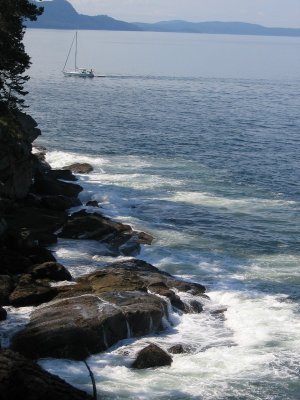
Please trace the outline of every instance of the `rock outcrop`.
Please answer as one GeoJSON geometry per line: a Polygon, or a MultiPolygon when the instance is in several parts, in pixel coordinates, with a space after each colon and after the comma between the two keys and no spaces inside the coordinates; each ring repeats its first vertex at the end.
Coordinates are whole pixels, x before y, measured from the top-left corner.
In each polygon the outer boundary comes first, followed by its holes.
{"type": "MultiPolygon", "coordinates": [[[[48,357],[53,357],[77,359],[85,359],[89,354],[103,351],[120,340],[129,337],[135,337],[162,330],[164,317],[168,319],[170,299],[169,294],[162,293],[158,296],[149,292],[149,288],[155,283],[162,285],[168,290],[176,289],[190,294],[192,300],[200,304],[205,288],[201,285],[181,281],[145,262],[140,260],[133,259],[125,262],[114,263],[100,270],[77,279],[77,284],[55,288],[57,293],[51,302],[41,306],[34,311],[27,326],[13,337],[12,348],[31,358],[48,357]]],[[[200,306],[196,311],[185,305],[177,293],[176,305],[179,300],[183,305],[182,312],[199,312],[200,306]]]]}

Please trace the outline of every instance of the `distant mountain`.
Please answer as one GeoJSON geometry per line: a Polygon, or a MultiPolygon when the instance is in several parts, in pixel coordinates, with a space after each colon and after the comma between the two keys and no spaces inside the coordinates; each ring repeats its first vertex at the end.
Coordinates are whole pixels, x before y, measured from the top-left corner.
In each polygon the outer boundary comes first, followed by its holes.
{"type": "Polygon", "coordinates": [[[145,31],[162,32],[175,32],[194,33],[217,34],[251,35],[278,36],[300,36],[300,29],[284,28],[270,28],[255,24],[236,22],[220,22],[216,21],[210,22],[200,22],[196,23],[178,20],[172,21],[164,21],[150,24],[148,23],[135,23],[135,25],[145,31]]]}
{"type": "Polygon", "coordinates": [[[141,29],[133,24],[117,20],[105,15],[90,16],[79,14],[77,12],[70,3],[65,0],[51,0],[53,1],[32,2],[44,7],[44,13],[34,22],[26,21],[26,26],[32,28],[64,29],[73,29],[104,30],[140,31],[141,29]]]}
{"type": "Polygon", "coordinates": [[[215,34],[250,35],[277,36],[289,36],[300,37],[300,29],[284,28],[270,28],[259,25],[239,22],[198,22],[196,23],[178,20],[179,21],[164,21],[156,23],[129,23],[117,20],[105,15],[91,16],[79,14],[67,0],[53,0],[49,1],[36,2],[37,5],[44,7],[44,13],[34,22],[27,21],[26,25],[31,28],[68,29],[111,30],[134,31],[171,32],[196,33],[215,34]]]}

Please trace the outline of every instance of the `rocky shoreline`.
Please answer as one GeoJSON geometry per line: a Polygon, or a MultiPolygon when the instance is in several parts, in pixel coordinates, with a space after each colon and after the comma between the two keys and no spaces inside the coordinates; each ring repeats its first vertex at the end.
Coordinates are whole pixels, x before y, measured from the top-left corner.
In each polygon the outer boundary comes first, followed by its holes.
{"type": "MultiPolygon", "coordinates": [[[[205,294],[205,287],[200,284],[182,281],[137,258],[142,245],[150,245],[154,239],[148,233],[134,231],[131,226],[112,220],[101,214],[101,208],[97,209],[98,204],[91,199],[84,207],[78,197],[83,188],[76,183],[76,173],[90,173],[93,167],[87,164],[74,164],[59,170],[53,170],[45,160],[46,149],[37,146],[32,153],[32,143],[40,134],[37,124],[29,115],[20,113],[0,118],[0,321],[7,317],[7,306],[21,307],[34,306],[29,323],[11,338],[10,350],[1,348],[0,391],[6,400],[16,398],[14,382],[17,374],[19,384],[23,389],[23,399],[34,399],[44,397],[43,390],[47,391],[48,399],[86,399],[91,397],[44,371],[33,360],[48,357],[84,360],[92,354],[103,352],[120,340],[131,337],[138,337],[162,331],[168,322],[170,312],[185,313],[201,313],[208,298],[205,294]],[[94,240],[105,246],[106,255],[114,257],[120,255],[132,257],[127,261],[111,263],[96,271],[74,280],[68,270],[57,261],[47,246],[57,242],[58,238],[68,238],[78,240],[94,240]],[[71,214],[68,210],[76,206],[82,206],[81,210],[71,214]],[[38,374],[41,388],[36,388],[37,384],[32,376],[38,374]],[[47,390],[49,380],[54,388],[47,390]],[[18,374],[20,367],[23,372],[18,374]]],[[[168,365],[172,362],[171,355],[154,345],[140,353],[133,365],[134,369],[168,365]]],[[[177,349],[170,350],[169,353],[183,351],[178,343],[177,349]]]]}

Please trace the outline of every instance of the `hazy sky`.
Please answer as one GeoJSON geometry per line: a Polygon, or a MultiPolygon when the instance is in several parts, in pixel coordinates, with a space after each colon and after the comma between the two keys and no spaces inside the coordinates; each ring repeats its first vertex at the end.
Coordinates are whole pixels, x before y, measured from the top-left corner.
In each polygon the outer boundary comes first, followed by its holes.
{"type": "Polygon", "coordinates": [[[179,19],[183,19],[191,21],[205,21],[210,20],[251,22],[269,26],[294,27],[300,28],[300,0],[67,0],[71,2],[78,12],[91,15],[102,14],[106,14],[115,18],[131,22],[135,21],[140,22],[157,22],[162,20],[179,19]]]}

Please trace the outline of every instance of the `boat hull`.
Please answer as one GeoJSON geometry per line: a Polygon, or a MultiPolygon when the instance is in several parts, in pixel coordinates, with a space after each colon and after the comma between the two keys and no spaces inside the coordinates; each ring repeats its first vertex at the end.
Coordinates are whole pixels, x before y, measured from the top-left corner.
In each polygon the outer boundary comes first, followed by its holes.
{"type": "Polygon", "coordinates": [[[92,78],[94,77],[94,73],[89,71],[63,71],[63,73],[65,76],[74,77],[88,78],[92,78]]]}

